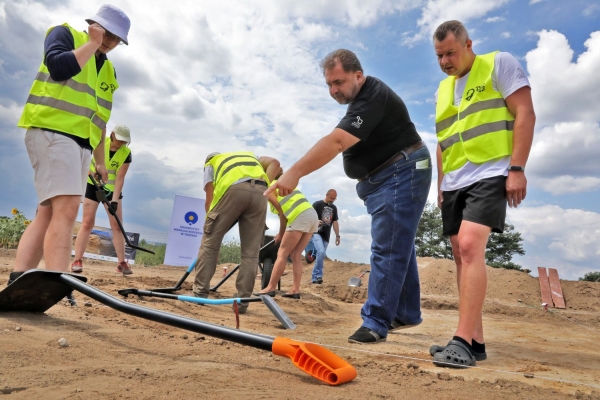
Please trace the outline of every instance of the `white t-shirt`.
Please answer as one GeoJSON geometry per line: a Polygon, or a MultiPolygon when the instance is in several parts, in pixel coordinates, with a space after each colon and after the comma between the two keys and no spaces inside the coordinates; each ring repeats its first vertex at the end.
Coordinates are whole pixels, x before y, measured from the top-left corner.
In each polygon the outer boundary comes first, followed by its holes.
{"type": "MultiPolygon", "coordinates": [[[[209,165],[204,168],[204,186],[202,187],[205,187],[207,183],[215,181],[214,180],[214,169],[212,165],[209,165]]],[[[251,180],[253,179],[259,181],[264,181],[261,179],[252,178],[248,177],[245,177],[240,179],[232,184],[233,185],[251,180]]]]}
{"type": "MultiPolygon", "coordinates": [[[[480,164],[476,164],[469,161],[463,166],[457,170],[448,173],[444,175],[441,185],[441,191],[450,191],[459,189],[470,185],[480,180],[502,175],[507,176],[510,163],[510,156],[501,158],[480,164]]],[[[509,53],[505,52],[498,52],[495,56],[495,64],[492,76],[492,89],[500,93],[504,100],[519,89],[526,86],[530,86],[526,73],[517,59],[509,53]]],[[[455,80],[454,105],[459,106],[469,75],[468,72],[466,75],[455,80]]],[[[437,103],[437,90],[435,96],[435,103],[437,103]]]]}

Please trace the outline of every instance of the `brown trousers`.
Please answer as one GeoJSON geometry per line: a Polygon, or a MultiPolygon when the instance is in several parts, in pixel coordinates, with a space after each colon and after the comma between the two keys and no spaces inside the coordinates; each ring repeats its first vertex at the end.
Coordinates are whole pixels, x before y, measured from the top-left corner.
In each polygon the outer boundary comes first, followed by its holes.
{"type": "MultiPolygon", "coordinates": [[[[267,198],[263,196],[266,186],[258,185],[249,181],[233,185],[229,188],[217,204],[207,215],[204,226],[204,231],[195,269],[196,275],[193,290],[195,295],[199,297],[208,297],[210,289],[210,280],[214,276],[219,256],[219,252],[223,238],[234,223],[238,220],[241,248],[241,263],[237,274],[236,285],[237,292],[233,297],[248,297],[252,295],[256,279],[260,246],[264,233],[267,208],[267,198]]],[[[241,308],[245,308],[243,304],[241,308]]]]}

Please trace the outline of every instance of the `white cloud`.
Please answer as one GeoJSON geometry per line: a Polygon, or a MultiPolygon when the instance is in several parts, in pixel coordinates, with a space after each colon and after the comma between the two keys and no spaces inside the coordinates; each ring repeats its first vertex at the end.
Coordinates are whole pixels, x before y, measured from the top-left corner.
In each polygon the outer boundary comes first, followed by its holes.
{"type": "Polygon", "coordinates": [[[531,5],[539,3],[545,0],[530,0],[529,4],[531,5]]]}
{"type": "Polygon", "coordinates": [[[428,40],[440,24],[448,20],[458,20],[466,25],[469,20],[485,16],[487,13],[500,7],[506,4],[510,0],[466,0],[459,2],[452,0],[428,0],[417,23],[419,31],[413,35],[405,35],[402,41],[403,45],[411,47],[422,40],[428,40]]]}
{"type": "Polygon", "coordinates": [[[581,271],[597,268],[600,249],[597,244],[600,243],[600,214],[578,209],[564,209],[555,205],[545,205],[538,207],[521,207],[515,210],[510,208],[508,215],[511,222],[522,235],[526,244],[527,255],[523,260],[527,260],[527,268],[534,270],[536,266],[532,264],[537,257],[547,260],[546,267],[557,267],[562,276],[569,279],[574,279],[582,275],[581,271]]]}
{"type": "Polygon", "coordinates": [[[600,5],[596,4],[592,4],[588,6],[582,11],[582,14],[587,17],[591,17],[598,13],[600,10],[600,5]]]}
{"type": "Polygon", "coordinates": [[[573,62],[574,51],[570,47],[566,37],[561,32],[544,30],[539,33],[539,39],[537,47],[527,53],[526,60],[532,86],[532,95],[538,121],[538,126],[545,126],[553,123],[575,121],[598,122],[598,109],[600,109],[600,91],[592,89],[600,86],[600,76],[597,72],[597,67],[600,63],[600,31],[591,33],[590,37],[584,44],[587,50],[583,53],[573,62]]]}
{"type": "Polygon", "coordinates": [[[511,33],[509,32],[502,32],[501,35],[502,38],[509,38],[511,37],[511,33]]]}
{"type": "Polygon", "coordinates": [[[600,189],[597,182],[600,178],[600,168],[598,168],[598,156],[600,152],[600,127],[598,123],[574,122],[558,123],[541,129],[536,132],[528,164],[528,171],[532,172],[534,176],[531,180],[532,184],[554,194],[573,193],[600,189]]]}
{"type": "Polygon", "coordinates": [[[506,19],[503,17],[497,16],[495,17],[491,17],[486,19],[486,22],[491,23],[503,21],[506,19]]]}

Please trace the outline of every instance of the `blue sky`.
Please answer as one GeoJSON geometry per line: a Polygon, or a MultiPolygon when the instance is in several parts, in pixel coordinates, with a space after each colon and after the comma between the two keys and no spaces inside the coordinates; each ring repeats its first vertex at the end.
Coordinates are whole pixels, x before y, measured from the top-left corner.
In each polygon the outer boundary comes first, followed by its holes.
{"type": "MultiPolygon", "coordinates": [[[[562,277],[575,279],[590,271],[600,269],[600,204],[600,90],[600,75],[596,71],[600,61],[600,3],[592,0],[492,0],[405,0],[389,1],[327,0],[295,2],[290,0],[178,2],[174,4],[157,1],[113,1],[131,17],[130,46],[121,46],[108,56],[116,66],[120,86],[115,96],[115,108],[108,128],[125,123],[132,129],[134,159],[124,188],[125,224],[128,231],[137,231],[150,240],[165,240],[175,194],[202,197],[202,162],[209,152],[245,149],[277,158],[288,168],[320,138],[332,130],[346,110],[329,97],[317,63],[325,54],[340,47],[356,51],[367,74],[381,78],[405,100],[414,123],[431,150],[435,149],[433,94],[444,75],[438,68],[430,37],[437,24],[450,19],[460,19],[468,28],[476,54],[497,50],[512,52],[529,74],[537,119],[534,143],[527,169],[529,188],[527,200],[518,210],[509,210],[508,219],[523,235],[526,254],[515,261],[535,272],[537,266],[557,267],[562,277]]],[[[15,126],[41,58],[43,38],[48,27],[65,22],[85,30],[84,19],[93,15],[102,1],[0,1],[0,188],[0,215],[8,215],[14,206],[33,218],[36,202],[32,173],[23,142],[24,131],[15,126]]],[[[310,200],[322,199],[328,188],[337,188],[342,244],[327,251],[330,258],[358,262],[369,262],[369,217],[354,190],[355,183],[343,175],[340,157],[324,168],[303,179],[300,187],[310,200]]],[[[99,213],[97,223],[107,226],[106,217],[99,213]]],[[[269,216],[268,224],[276,227],[276,219],[269,216]]],[[[436,197],[432,187],[430,201],[436,197]]]]}

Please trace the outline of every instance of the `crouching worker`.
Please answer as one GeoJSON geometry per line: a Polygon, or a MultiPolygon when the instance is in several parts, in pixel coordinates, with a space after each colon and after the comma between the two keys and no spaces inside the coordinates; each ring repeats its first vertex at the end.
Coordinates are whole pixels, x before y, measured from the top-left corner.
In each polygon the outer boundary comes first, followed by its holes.
{"type": "MultiPolygon", "coordinates": [[[[280,168],[279,160],[267,157],[256,157],[252,152],[241,151],[228,153],[212,153],[207,157],[204,169],[204,190],[206,194],[205,206],[206,216],[202,240],[195,268],[196,274],[193,290],[195,297],[207,298],[210,291],[210,281],[215,272],[218,261],[220,247],[224,236],[234,224],[238,221],[241,249],[241,261],[236,280],[236,293],[233,297],[249,297],[253,291],[257,273],[260,245],[264,232],[267,207],[267,200],[263,195],[271,180],[275,178],[280,168]]],[[[238,309],[240,313],[246,313],[248,304],[243,302],[238,309]]]]}
{"type": "MultiPolygon", "coordinates": [[[[293,270],[293,278],[292,289],[281,296],[300,300],[300,287],[303,268],[301,255],[314,233],[318,231],[319,221],[316,211],[302,193],[297,188],[287,196],[276,196],[272,191],[268,197],[271,203],[279,203],[281,211],[271,205],[271,211],[277,215],[283,213],[287,222],[284,226],[280,227],[280,231],[275,238],[276,242],[281,241],[269,284],[262,291],[254,293],[254,295],[264,294],[275,297],[277,284],[284,272],[288,256],[292,258],[293,270]]],[[[276,178],[284,174],[282,169],[276,178]]]]}
{"type": "MultiPolygon", "coordinates": [[[[126,125],[117,125],[106,139],[104,145],[105,163],[108,174],[108,179],[103,187],[108,191],[107,199],[110,203],[110,207],[115,210],[119,220],[123,222],[123,208],[121,202],[123,196],[122,191],[128,169],[132,160],[131,152],[128,146],[131,141],[130,130],[126,125]]],[[[83,273],[83,255],[89,241],[90,234],[95,224],[95,217],[99,204],[96,194],[96,189],[91,180],[88,178],[83,205],[83,212],[82,223],[75,242],[75,260],[71,266],[71,271],[75,273],[83,273]]],[[[103,205],[108,215],[112,234],[112,241],[119,261],[115,271],[127,275],[133,273],[125,258],[125,241],[115,217],[111,215],[106,205],[103,205]]],[[[96,161],[93,159],[90,165],[90,173],[96,176],[96,161]]]]}

